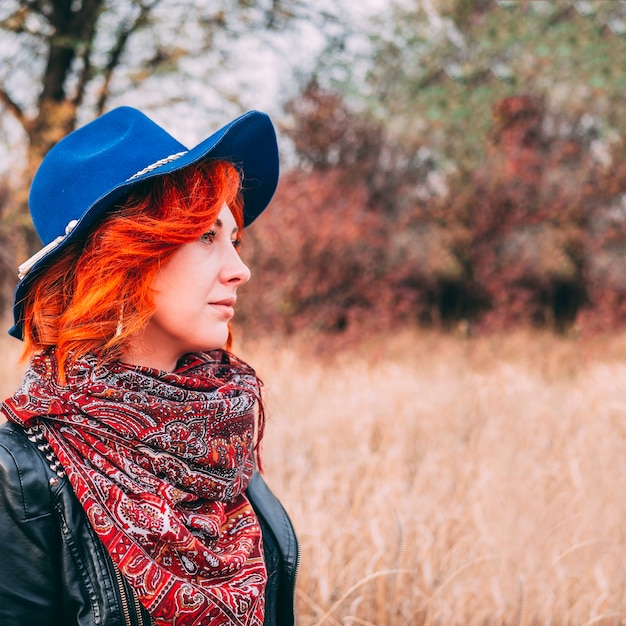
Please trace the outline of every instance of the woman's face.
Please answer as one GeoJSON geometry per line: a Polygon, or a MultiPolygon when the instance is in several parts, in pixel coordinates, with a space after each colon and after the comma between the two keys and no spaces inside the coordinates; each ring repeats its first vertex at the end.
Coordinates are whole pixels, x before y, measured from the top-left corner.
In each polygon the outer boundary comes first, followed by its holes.
{"type": "Polygon", "coordinates": [[[189,352],[207,351],[223,347],[228,337],[228,324],[234,314],[237,288],[249,280],[251,272],[241,259],[236,249],[239,241],[238,227],[230,209],[225,204],[216,221],[197,241],[181,245],[160,269],[155,282],[155,311],[144,331],[131,339],[129,348],[123,356],[125,362],[170,371],[174,369],[179,358],[189,352]]]}

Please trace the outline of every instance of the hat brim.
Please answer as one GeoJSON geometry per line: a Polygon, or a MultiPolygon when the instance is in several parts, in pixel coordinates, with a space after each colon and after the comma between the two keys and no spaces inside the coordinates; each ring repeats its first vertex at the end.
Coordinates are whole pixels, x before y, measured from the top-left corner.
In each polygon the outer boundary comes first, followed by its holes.
{"type": "Polygon", "coordinates": [[[96,222],[100,220],[140,183],[183,169],[187,166],[207,160],[221,160],[229,162],[236,166],[241,173],[244,217],[244,226],[249,226],[265,209],[273,197],[278,183],[279,171],[278,149],[273,124],[267,115],[258,111],[250,111],[221,128],[199,144],[175,159],[143,174],[136,175],[109,190],[91,205],[72,229],[53,250],[41,257],[30,269],[28,273],[16,286],[13,305],[14,324],[8,331],[12,337],[23,339],[23,302],[32,283],[51,260],[73,242],[86,237],[96,222]]]}

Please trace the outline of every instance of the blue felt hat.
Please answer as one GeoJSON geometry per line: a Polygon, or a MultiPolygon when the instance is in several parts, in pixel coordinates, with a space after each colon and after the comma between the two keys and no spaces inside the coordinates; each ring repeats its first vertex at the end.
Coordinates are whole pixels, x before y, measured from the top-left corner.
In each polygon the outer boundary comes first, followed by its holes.
{"type": "Polygon", "coordinates": [[[278,152],[274,128],[267,114],[251,111],[233,120],[192,149],[188,149],[140,111],[129,107],[119,107],[66,136],[47,153],[32,182],[29,199],[30,212],[37,232],[45,248],[19,267],[18,273],[20,280],[16,288],[13,305],[14,325],[9,331],[12,336],[22,339],[22,321],[23,301],[34,279],[69,243],[87,235],[92,226],[139,183],[208,159],[223,160],[233,163],[241,171],[245,226],[251,224],[269,204],[277,186],[279,170],[278,152]]]}

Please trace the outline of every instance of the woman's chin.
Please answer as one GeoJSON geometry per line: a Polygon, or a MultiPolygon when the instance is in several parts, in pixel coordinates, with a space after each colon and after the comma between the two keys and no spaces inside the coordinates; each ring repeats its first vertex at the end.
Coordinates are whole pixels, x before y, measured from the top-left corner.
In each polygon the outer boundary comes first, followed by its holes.
{"type": "Polygon", "coordinates": [[[204,347],[197,351],[208,352],[224,348],[228,340],[229,336],[229,332],[228,325],[225,325],[225,329],[221,332],[217,332],[211,333],[211,337],[206,339],[208,340],[204,343],[204,347]]]}

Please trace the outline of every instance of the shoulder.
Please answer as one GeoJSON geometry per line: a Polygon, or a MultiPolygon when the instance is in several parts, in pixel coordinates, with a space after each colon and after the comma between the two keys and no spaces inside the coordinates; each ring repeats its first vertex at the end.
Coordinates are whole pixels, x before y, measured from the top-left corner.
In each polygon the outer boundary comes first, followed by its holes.
{"type": "Polygon", "coordinates": [[[247,495],[256,513],[269,528],[272,533],[282,557],[288,575],[295,576],[299,554],[299,548],[295,532],[290,518],[282,505],[270,489],[259,472],[255,472],[247,489],[247,495]]]}
{"type": "Polygon", "coordinates": [[[52,506],[50,476],[51,472],[35,443],[30,441],[21,427],[12,423],[5,423],[0,428],[0,500],[6,508],[13,509],[15,515],[24,520],[36,518],[50,513],[52,506]]]}
{"type": "Polygon", "coordinates": [[[256,471],[247,490],[247,495],[258,517],[263,533],[263,542],[268,578],[266,589],[266,624],[272,626],[279,624],[283,626],[291,626],[295,623],[294,608],[294,596],[299,558],[299,551],[297,539],[290,519],[282,505],[269,488],[260,474],[256,471]]]}

